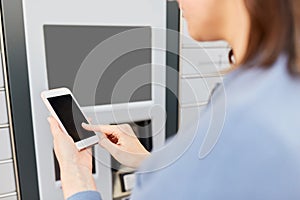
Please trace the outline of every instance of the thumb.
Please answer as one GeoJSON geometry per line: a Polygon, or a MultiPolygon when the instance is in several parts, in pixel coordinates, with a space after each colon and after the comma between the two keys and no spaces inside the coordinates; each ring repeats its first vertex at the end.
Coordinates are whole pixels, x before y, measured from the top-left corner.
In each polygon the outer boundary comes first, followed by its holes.
{"type": "Polygon", "coordinates": [[[51,132],[53,136],[53,138],[57,138],[59,135],[61,131],[57,122],[53,117],[48,117],[48,119],[47,119],[50,125],[51,132]]]}

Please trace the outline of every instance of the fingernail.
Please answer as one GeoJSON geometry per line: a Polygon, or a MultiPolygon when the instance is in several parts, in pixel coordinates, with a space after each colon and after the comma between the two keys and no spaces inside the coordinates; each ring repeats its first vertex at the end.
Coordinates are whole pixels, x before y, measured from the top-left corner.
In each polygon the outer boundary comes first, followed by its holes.
{"type": "Polygon", "coordinates": [[[83,122],[81,125],[83,126],[87,126],[87,124],[83,122]]]}
{"type": "Polygon", "coordinates": [[[50,124],[50,117],[48,117],[47,120],[50,124]]]}

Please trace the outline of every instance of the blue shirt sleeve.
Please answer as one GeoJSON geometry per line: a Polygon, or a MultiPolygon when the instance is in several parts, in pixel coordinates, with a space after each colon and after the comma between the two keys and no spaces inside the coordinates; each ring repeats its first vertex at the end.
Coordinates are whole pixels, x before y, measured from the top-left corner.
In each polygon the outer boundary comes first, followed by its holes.
{"type": "Polygon", "coordinates": [[[79,192],[73,195],[66,200],[101,200],[101,197],[99,192],[95,191],[85,191],[83,192],[79,192]]]}

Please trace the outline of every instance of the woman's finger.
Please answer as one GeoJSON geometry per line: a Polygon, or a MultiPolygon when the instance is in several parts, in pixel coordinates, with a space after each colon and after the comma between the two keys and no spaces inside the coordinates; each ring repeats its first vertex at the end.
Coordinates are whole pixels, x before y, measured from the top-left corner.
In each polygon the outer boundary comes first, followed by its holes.
{"type": "Polygon", "coordinates": [[[87,130],[92,131],[100,132],[105,134],[108,135],[112,134],[116,132],[116,126],[110,125],[94,125],[90,124],[82,123],[82,127],[87,130]]]}
{"type": "Polygon", "coordinates": [[[109,139],[104,136],[100,139],[99,143],[102,147],[108,151],[112,156],[116,156],[117,155],[118,147],[116,144],[112,143],[109,139]]]}

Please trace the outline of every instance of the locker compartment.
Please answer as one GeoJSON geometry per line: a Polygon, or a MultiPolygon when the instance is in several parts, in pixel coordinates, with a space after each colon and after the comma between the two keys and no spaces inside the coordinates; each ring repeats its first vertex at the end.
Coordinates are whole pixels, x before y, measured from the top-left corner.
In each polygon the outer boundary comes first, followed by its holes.
{"type": "Polygon", "coordinates": [[[2,61],[2,57],[0,54],[0,88],[4,87],[4,79],[3,72],[2,61]]]}
{"type": "Polygon", "coordinates": [[[205,64],[200,63],[199,65],[195,65],[188,62],[184,60],[182,60],[181,63],[181,74],[184,75],[195,75],[204,76],[209,74],[213,74],[217,75],[219,71],[220,72],[221,72],[227,69],[229,69],[230,65],[229,63],[213,63],[213,62],[205,64]]]}
{"type": "Polygon", "coordinates": [[[10,196],[6,197],[2,197],[4,198],[0,197],[0,200],[17,200],[17,196],[10,196]]]}
{"type": "Polygon", "coordinates": [[[7,107],[5,93],[3,90],[1,93],[0,91],[0,124],[7,124],[8,122],[7,111],[7,107]]]}
{"type": "Polygon", "coordinates": [[[197,124],[200,119],[202,110],[207,106],[206,105],[199,107],[181,108],[180,107],[179,124],[179,128],[183,130],[187,128],[185,127],[190,127],[197,124]]]}
{"type": "Polygon", "coordinates": [[[7,128],[5,129],[0,129],[0,161],[3,160],[10,159],[12,158],[11,145],[9,130],[7,128]]]}
{"type": "Polygon", "coordinates": [[[0,171],[1,175],[0,184],[0,195],[8,193],[13,192],[16,190],[15,181],[14,172],[13,163],[11,162],[7,163],[0,164],[0,171]]]}
{"type": "Polygon", "coordinates": [[[216,67],[219,66],[223,64],[227,64],[229,63],[228,59],[228,55],[229,49],[225,48],[196,48],[192,49],[182,49],[180,59],[183,66],[188,64],[191,65],[198,67],[200,70],[200,72],[205,73],[201,71],[203,65],[204,69],[203,69],[205,72],[205,66],[209,65],[210,66],[217,66],[212,70],[215,71],[219,68],[216,67]]]}
{"type": "Polygon", "coordinates": [[[0,88],[4,87],[4,78],[2,64],[1,55],[0,57],[0,88]]]}
{"type": "Polygon", "coordinates": [[[202,102],[207,102],[212,91],[216,85],[218,83],[222,82],[222,78],[221,77],[217,77],[215,78],[207,78],[187,79],[181,79],[180,88],[180,103],[181,105],[190,104],[194,104],[202,102]]]}

